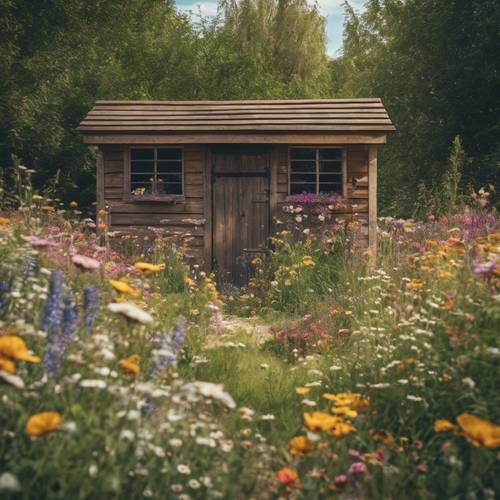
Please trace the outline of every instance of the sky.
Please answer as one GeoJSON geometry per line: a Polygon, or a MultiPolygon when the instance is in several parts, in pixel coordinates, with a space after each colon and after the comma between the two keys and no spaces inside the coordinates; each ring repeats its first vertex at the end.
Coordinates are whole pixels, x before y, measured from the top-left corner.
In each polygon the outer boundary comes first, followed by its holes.
{"type": "MultiPolygon", "coordinates": [[[[344,18],[343,9],[342,5],[344,0],[317,0],[321,13],[326,17],[327,23],[327,28],[328,44],[327,51],[329,55],[334,56],[339,48],[340,49],[342,41],[342,33],[344,18]]],[[[206,16],[211,16],[216,14],[217,10],[217,0],[176,0],[178,8],[184,11],[191,11],[196,15],[200,8],[202,14],[206,16]]],[[[350,3],[355,10],[361,10],[365,0],[350,0],[350,3]]],[[[311,4],[314,0],[309,0],[311,4]]]]}

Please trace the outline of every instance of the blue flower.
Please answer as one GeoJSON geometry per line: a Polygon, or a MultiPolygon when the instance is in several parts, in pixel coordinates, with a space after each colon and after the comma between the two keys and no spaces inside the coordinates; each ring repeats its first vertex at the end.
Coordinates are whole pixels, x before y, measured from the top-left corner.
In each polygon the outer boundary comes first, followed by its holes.
{"type": "Polygon", "coordinates": [[[153,361],[152,376],[157,376],[161,374],[166,370],[176,364],[177,360],[177,355],[184,344],[186,328],[186,323],[185,319],[181,317],[174,326],[170,334],[166,333],[162,333],[160,337],[160,345],[159,349],[154,349],[152,352],[153,361]]]}
{"type": "Polygon", "coordinates": [[[49,284],[49,290],[40,321],[40,330],[51,333],[55,333],[59,332],[61,324],[63,320],[63,310],[62,301],[65,278],[63,272],[59,271],[53,271],[50,277],[49,284]]]}
{"type": "Polygon", "coordinates": [[[8,302],[8,295],[11,289],[11,286],[9,282],[3,281],[5,282],[0,282],[0,311],[1,311],[7,306],[8,302]]]}
{"type": "Polygon", "coordinates": [[[83,304],[84,310],[84,316],[83,321],[85,326],[90,330],[92,329],[93,325],[98,313],[99,308],[100,290],[95,287],[85,287],[84,290],[83,304]]]}

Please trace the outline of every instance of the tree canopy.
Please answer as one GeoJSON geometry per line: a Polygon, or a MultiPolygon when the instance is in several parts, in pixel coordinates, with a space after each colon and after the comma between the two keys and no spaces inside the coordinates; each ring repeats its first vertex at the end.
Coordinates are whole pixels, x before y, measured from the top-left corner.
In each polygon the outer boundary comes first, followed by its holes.
{"type": "Polygon", "coordinates": [[[384,213],[401,214],[410,212],[419,184],[439,181],[444,171],[453,138],[460,135],[467,158],[462,184],[477,184],[496,179],[499,166],[499,48],[500,5],[493,0],[368,0],[364,14],[358,15],[347,1],[342,54],[334,60],[326,55],[325,21],[317,7],[304,0],[220,0],[217,18],[192,18],[177,11],[174,0],[100,0],[92,3],[84,0],[46,0],[38,3],[25,0],[0,0],[0,166],[7,169],[17,160],[37,170],[37,180],[40,185],[60,171],[61,194],[89,204],[94,196],[94,153],[73,130],[97,99],[198,99],[360,97],[381,96],[398,130],[380,150],[380,207],[384,213]]]}

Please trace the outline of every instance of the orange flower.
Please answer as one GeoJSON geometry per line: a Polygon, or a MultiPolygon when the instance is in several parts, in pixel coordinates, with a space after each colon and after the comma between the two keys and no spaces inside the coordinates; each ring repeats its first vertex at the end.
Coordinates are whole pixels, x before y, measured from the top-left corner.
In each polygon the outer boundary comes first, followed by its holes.
{"type": "Polygon", "coordinates": [[[279,483],[286,486],[300,486],[300,480],[297,471],[292,468],[286,467],[277,472],[276,478],[279,483]]]}
{"type": "Polygon", "coordinates": [[[368,408],[369,404],[369,400],[357,393],[347,392],[342,393],[332,394],[327,393],[321,394],[323,398],[333,402],[337,406],[346,406],[351,407],[356,410],[364,409],[368,408]]]}
{"type": "Polygon", "coordinates": [[[296,393],[300,395],[305,395],[309,394],[311,389],[307,387],[296,387],[295,390],[296,393]]]}
{"type": "Polygon", "coordinates": [[[296,456],[304,456],[308,454],[312,451],[312,444],[310,440],[305,436],[296,436],[290,440],[289,445],[289,451],[291,455],[296,456]]]}
{"type": "Polygon", "coordinates": [[[78,203],[75,201],[71,201],[69,204],[70,207],[72,208],[76,208],[78,207],[78,203]]]}
{"type": "Polygon", "coordinates": [[[500,447],[500,426],[476,416],[468,413],[464,413],[455,418],[463,431],[463,434],[470,443],[476,447],[483,446],[489,448],[496,448],[500,447]]]}
{"type": "Polygon", "coordinates": [[[410,290],[414,290],[421,289],[423,286],[423,284],[421,280],[412,280],[406,284],[406,288],[410,290]]]}
{"type": "Polygon", "coordinates": [[[35,363],[39,363],[40,359],[38,356],[30,355],[25,343],[22,338],[12,335],[4,335],[0,337],[0,355],[5,358],[9,358],[14,360],[25,361],[35,363]]]}
{"type": "Polygon", "coordinates": [[[10,224],[10,223],[9,219],[4,217],[0,217],[0,226],[2,226],[10,224]]]}
{"type": "Polygon", "coordinates": [[[140,356],[136,354],[130,356],[121,360],[119,364],[124,371],[129,374],[136,375],[140,373],[140,368],[139,364],[140,356]]]}
{"type": "Polygon", "coordinates": [[[6,358],[0,356],[0,370],[10,373],[15,373],[16,371],[16,366],[14,362],[6,358]]]}
{"type": "Polygon", "coordinates": [[[394,444],[394,439],[391,434],[387,431],[383,430],[376,430],[370,429],[369,432],[370,437],[375,441],[379,441],[384,443],[389,448],[393,446],[394,444]]]}
{"type": "Polygon", "coordinates": [[[434,431],[437,432],[444,432],[452,430],[454,430],[458,427],[449,421],[444,419],[437,419],[434,424],[434,431]]]}
{"type": "Polygon", "coordinates": [[[38,437],[54,431],[58,429],[61,423],[61,417],[59,413],[55,412],[43,412],[31,416],[26,424],[26,433],[33,437],[38,437]]]}

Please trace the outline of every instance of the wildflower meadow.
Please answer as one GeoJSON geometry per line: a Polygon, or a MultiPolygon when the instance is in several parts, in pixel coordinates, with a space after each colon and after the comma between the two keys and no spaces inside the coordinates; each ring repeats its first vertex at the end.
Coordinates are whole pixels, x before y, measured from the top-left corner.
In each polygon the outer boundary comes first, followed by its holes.
{"type": "MultiPolygon", "coordinates": [[[[495,498],[499,490],[500,404],[500,352],[497,341],[500,322],[500,219],[485,201],[494,191],[483,191],[458,213],[429,217],[424,221],[380,219],[378,258],[352,243],[355,226],[314,234],[298,225],[278,228],[269,257],[254,259],[249,287],[237,293],[216,289],[213,277],[184,261],[183,250],[159,238],[148,239],[112,234],[81,214],[76,203],[70,205],[36,194],[29,185],[29,172],[20,167],[17,175],[25,180],[15,201],[5,202],[0,220],[0,423],[0,497],[5,498],[374,498],[495,498]]],[[[290,200],[287,212],[303,213],[299,201],[290,200]]]]}

